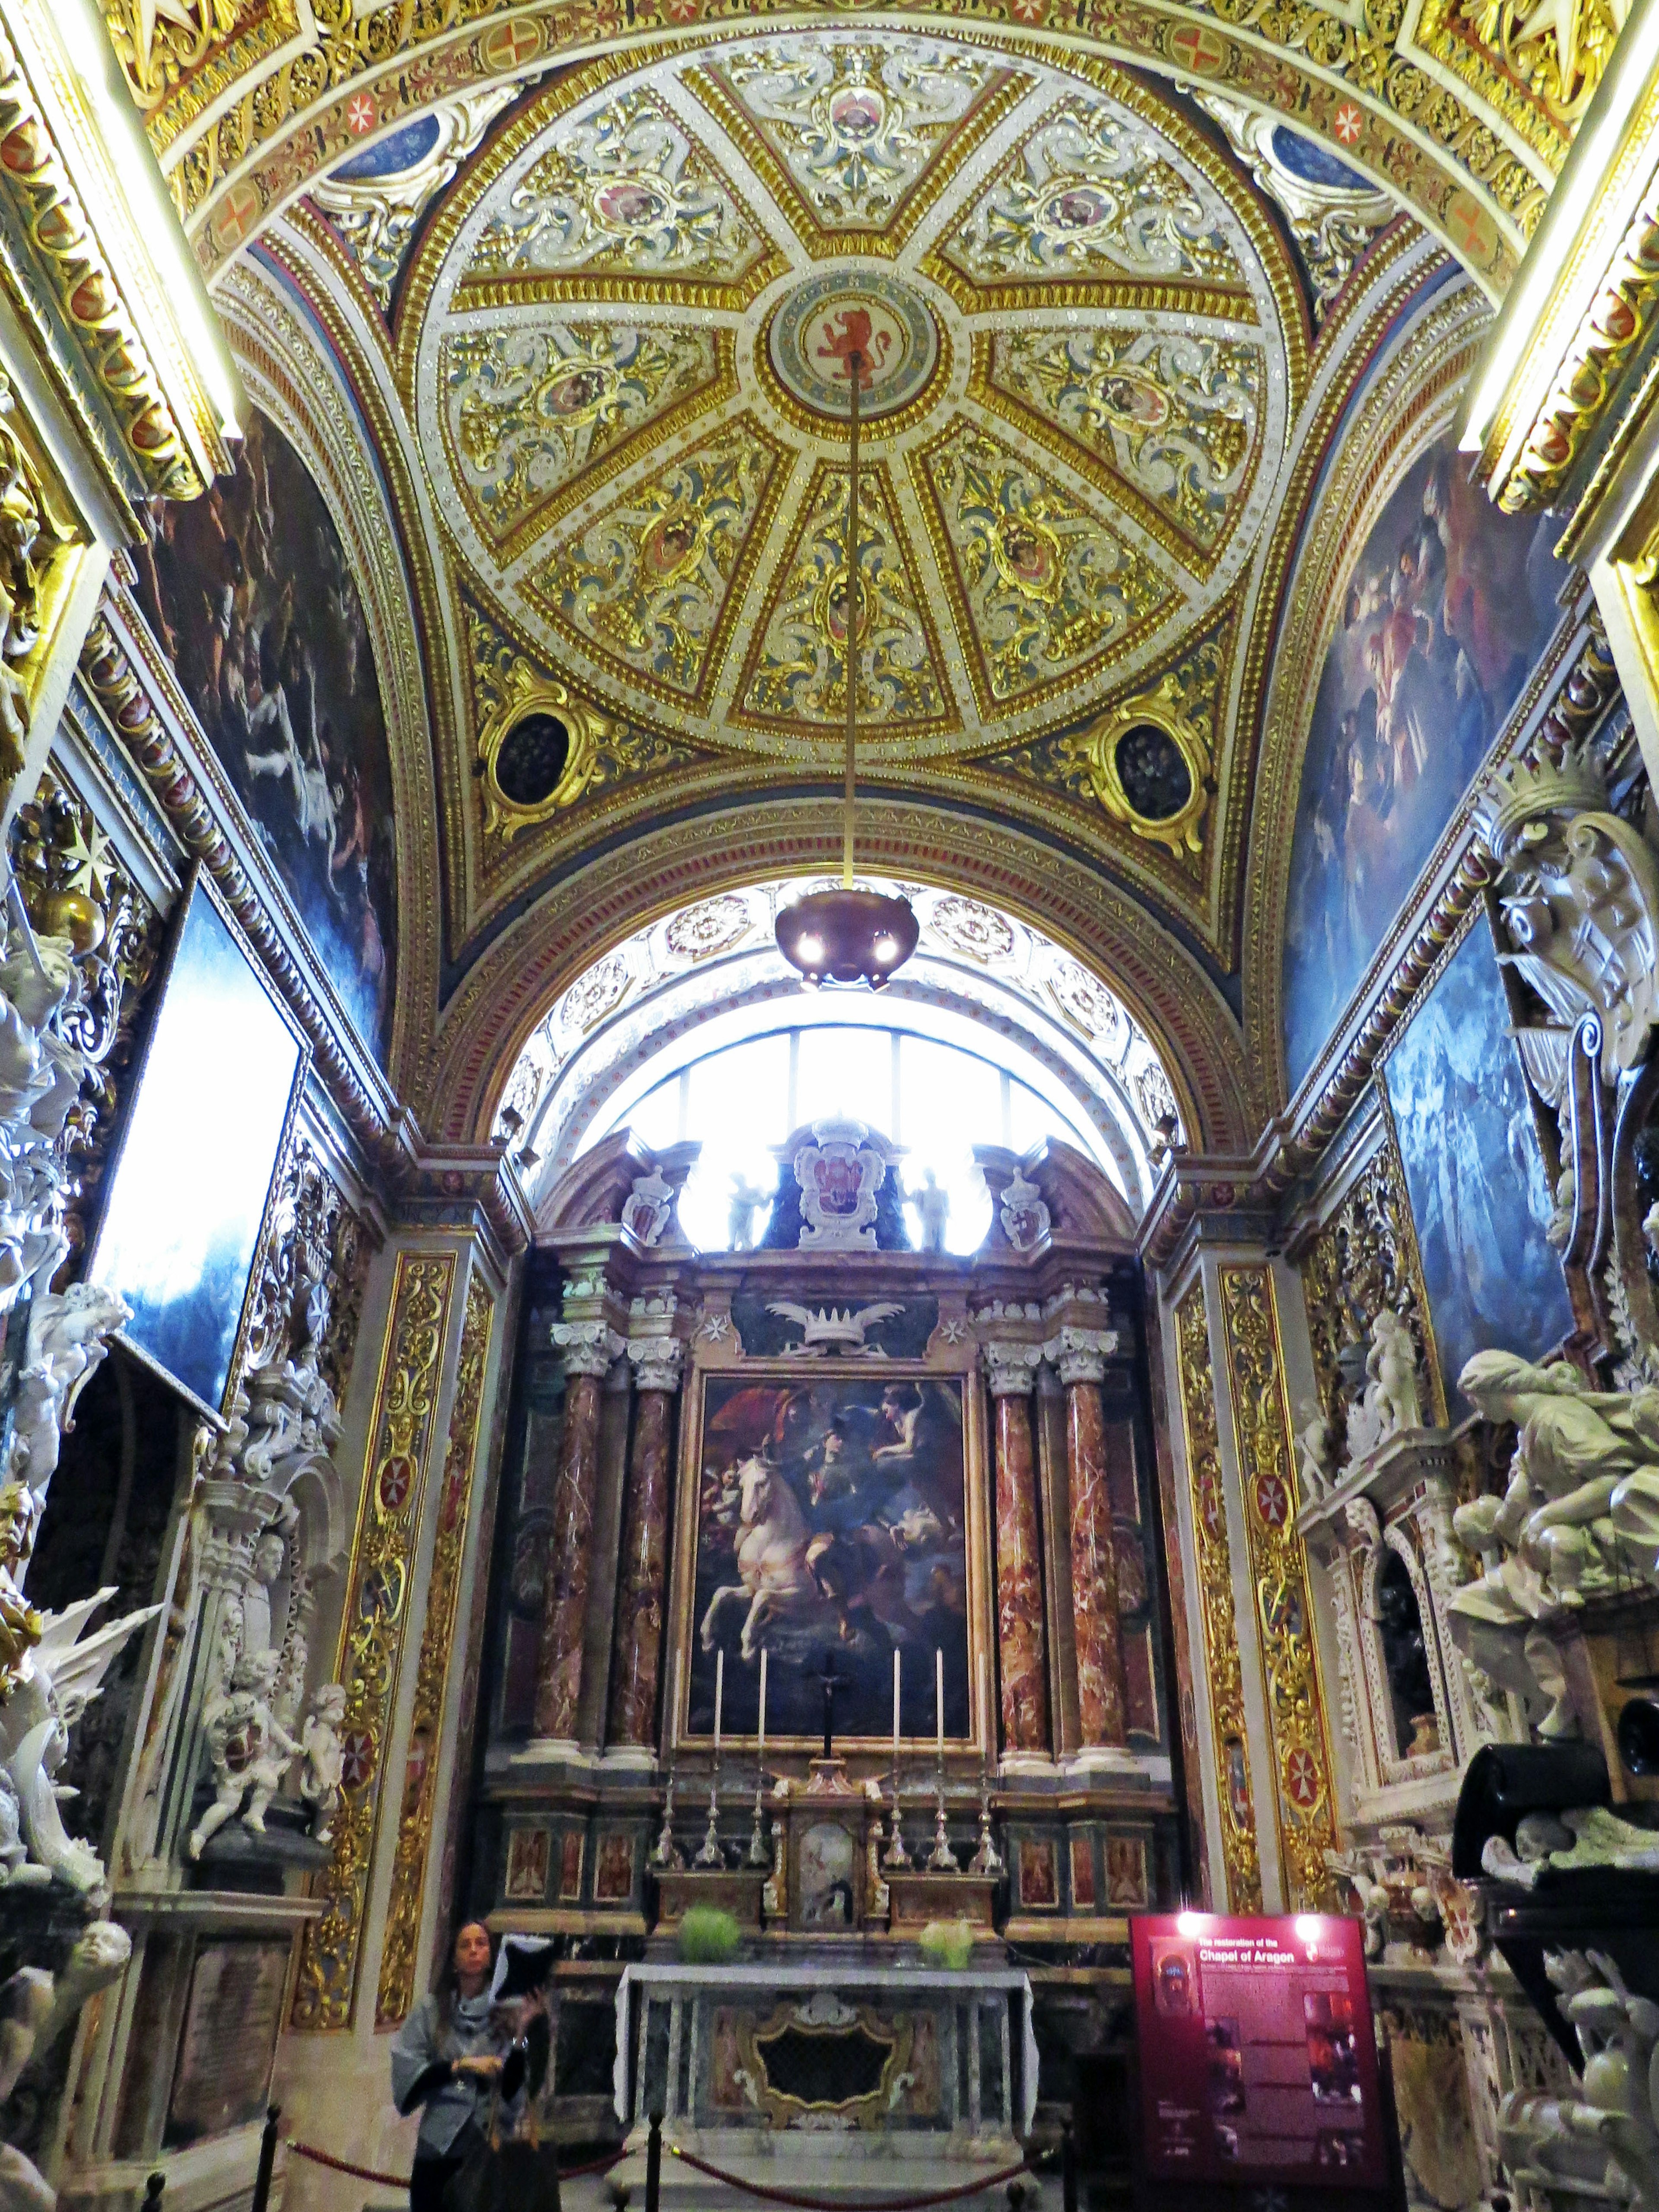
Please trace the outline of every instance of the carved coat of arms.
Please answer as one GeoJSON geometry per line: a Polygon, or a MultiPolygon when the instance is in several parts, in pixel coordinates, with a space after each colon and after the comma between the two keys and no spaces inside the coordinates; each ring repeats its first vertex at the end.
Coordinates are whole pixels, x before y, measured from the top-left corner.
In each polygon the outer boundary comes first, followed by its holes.
{"type": "Polygon", "coordinates": [[[858,1121],[824,1121],[812,1123],[813,1143],[798,1147],[792,1165],[800,1192],[801,1227],[798,1247],[804,1249],[876,1249],[877,1194],[886,1169],[882,1154],[868,1142],[869,1128],[858,1121]]]}

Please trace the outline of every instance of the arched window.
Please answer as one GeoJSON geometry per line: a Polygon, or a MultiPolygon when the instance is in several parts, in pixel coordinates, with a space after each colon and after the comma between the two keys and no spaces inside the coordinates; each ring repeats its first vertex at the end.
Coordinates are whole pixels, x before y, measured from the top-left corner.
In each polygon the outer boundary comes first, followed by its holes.
{"type": "Polygon", "coordinates": [[[949,1249],[975,1250],[989,1222],[989,1204],[973,1161],[974,1146],[1002,1146],[1021,1155],[1045,1139],[1059,1139],[1096,1163],[1138,1215],[1150,1196],[1157,1150],[1180,1128],[1176,1097],[1156,1049],[1115,992],[1065,950],[1027,925],[980,902],[905,884],[922,922],[919,951],[884,993],[807,989],[775,948],[772,923],[778,906],[805,885],[784,881],[702,900],[641,932],[593,965],[565,992],[529,1040],[506,1090],[495,1126],[519,1150],[533,1198],[550,1188],[577,1158],[613,1131],[629,1127],[653,1149],[694,1139],[704,1149],[680,1204],[680,1220],[694,1243],[716,1249],[726,1244],[733,1176],[772,1193],[777,1147],[799,1124],[835,1114],[862,1120],[904,1148],[903,1182],[914,1193],[931,1172],[950,1197],[949,1249]]]}

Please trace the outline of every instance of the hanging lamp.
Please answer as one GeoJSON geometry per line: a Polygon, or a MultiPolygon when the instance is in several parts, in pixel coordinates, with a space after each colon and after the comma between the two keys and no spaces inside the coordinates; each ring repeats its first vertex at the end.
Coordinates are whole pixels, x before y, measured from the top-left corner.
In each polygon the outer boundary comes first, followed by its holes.
{"type": "Polygon", "coordinates": [[[849,474],[846,549],[848,583],[845,650],[846,728],[842,872],[840,886],[808,894],[779,912],[775,933],[781,952],[813,988],[830,981],[884,988],[891,974],[914,953],[919,939],[919,922],[908,899],[859,888],[854,882],[855,753],[857,728],[857,639],[860,605],[858,523],[860,404],[864,356],[855,349],[847,356],[850,397],[849,474]]]}

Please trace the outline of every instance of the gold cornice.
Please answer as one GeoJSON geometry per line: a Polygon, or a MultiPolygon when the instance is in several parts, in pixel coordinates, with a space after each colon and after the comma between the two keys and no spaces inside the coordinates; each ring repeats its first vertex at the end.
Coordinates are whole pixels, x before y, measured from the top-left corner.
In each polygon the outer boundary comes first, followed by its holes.
{"type": "MultiPolygon", "coordinates": [[[[1109,13],[1085,12],[1083,36],[1103,41],[1095,50],[1178,81],[1206,82],[1283,117],[1393,192],[1474,270],[1493,297],[1502,294],[1545,194],[1538,179],[1459,98],[1394,52],[1403,0],[1363,0],[1364,26],[1340,21],[1307,0],[1286,0],[1278,40],[1255,25],[1223,26],[1182,0],[1115,0],[1109,13]]],[[[384,15],[341,19],[328,34],[325,67],[302,58],[245,95],[185,153],[172,173],[175,194],[210,271],[243,246],[283,204],[360,143],[350,111],[368,94],[371,128],[383,131],[474,84],[518,81],[566,55],[574,68],[600,54],[614,72],[625,57],[642,66],[657,52],[753,34],[757,21],[746,0],[629,0],[628,25],[609,1],[545,0],[547,4],[458,31],[451,21],[404,18],[404,40],[431,50],[418,71],[380,43],[384,15]]],[[[991,35],[1042,52],[1060,43],[1074,56],[1079,28],[1076,0],[1030,0],[1036,22],[1014,33],[1000,25],[1002,0],[928,0],[886,13],[960,38],[991,35]],[[975,21],[1000,19],[988,33],[975,21]]],[[[823,15],[799,5],[779,5],[766,27],[817,28],[823,15]]]]}

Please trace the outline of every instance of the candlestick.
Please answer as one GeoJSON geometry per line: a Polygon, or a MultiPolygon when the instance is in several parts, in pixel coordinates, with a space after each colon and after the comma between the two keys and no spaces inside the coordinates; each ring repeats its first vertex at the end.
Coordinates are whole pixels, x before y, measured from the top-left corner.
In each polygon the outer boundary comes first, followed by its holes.
{"type": "Polygon", "coordinates": [[[724,1649],[722,1645],[717,1651],[717,1668],[714,1732],[714,1748],[717,1760],[720,1748],[723,1700],[724,1649]]]}
{"type": "Polygon", "coordinates": [[[711,1774],[708,1814],[705,1838],[692,1863],[702,1868],[723,1868],[725,1864],[724,1854],[720,1843],[718,1827],[720,1771],[718,1743],[711,1774]]]}
{"type": "Polygon", "coordinates": [[[765,1746],[768,1679],[769,1648],[763,1645],[761,1652],[757,1740],[757,1761],[763,1766],[765,1746]]]}
{"type": "Polygon", "coordinates": [[[945,1816],[943,1759],[938,1769],[934,1847],[926,1863],[929,1870],[960,1872],[960,1865],[949,1844],[945,1816]]]}
{"type": "Polygon", "coordinates": [[[981,1717],[981,1726],[986,1743],[990,1743],[991,1724],[988,1686],[988,1670],[987,1655],[982,1650],[980,1655],[980,1700],[981,1717]]]}
{"type": "Polygon", "coordinates": [[[671,1765],[666,1779],[662,1825],[653,1855],[652,1863],[659,1869],[678,1869],[684,1866],[683,1857],[675,1843],[673,1834],[673,1800],[675,1773],[671,1765]]]}
{"type": "Polygon", "coordinates": [[[991,1793],[988,1772],[982,1765],[981,1778],[979,1847],[969,1865],[969,1872],[982,1876],[999,1876],[1004,1870],[1004,1862],[995,1848],[992,1832],[991,1793]]]}
{"type": "Polygon", "coordinates": [[[942,1765],[944,1755],[945,1739],[943,1659],[942,1649],[936,1647],[935,1658],[936,1715],[938,1755],[942,1765]]]}
{"type": "Polygon", "coordinates": [[[902,1836],[900,1787],[902,1653],[896,1645],[893,1653],[893,1722],[892,1771],[893,1808],[891,1838],[883,1863],[886,1868],[898,1869],[908,1867],[909,1858],[902,1836]]]}
{"type": "Polygon", "coordinates": [[[893,1710],[892,1726],[893,1755],[896,1771],[897,1766],[901,1734],[901,1671],[902,1656],[900,1648],[896,1645],[893,1653],[893,1710]]]}

